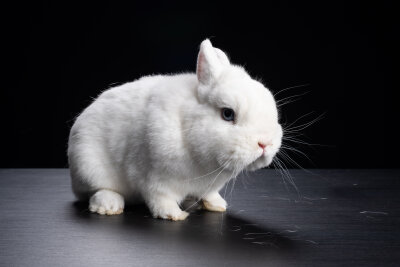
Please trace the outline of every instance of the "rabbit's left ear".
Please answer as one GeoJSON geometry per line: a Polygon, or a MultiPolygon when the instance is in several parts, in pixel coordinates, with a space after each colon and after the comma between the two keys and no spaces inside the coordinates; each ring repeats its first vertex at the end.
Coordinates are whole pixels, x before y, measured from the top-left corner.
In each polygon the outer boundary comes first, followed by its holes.
{"type": "Polygon", "coordinates": [[[221,73],[224,67],[230,64],[229,60],[225,53],[221,50],[213,47],[210,41],[207,39],[201,43],[197,61],[197,68],[196,72],[199,83],[205,85],[209,85],[213,83],[218,77],[221,73]]]}

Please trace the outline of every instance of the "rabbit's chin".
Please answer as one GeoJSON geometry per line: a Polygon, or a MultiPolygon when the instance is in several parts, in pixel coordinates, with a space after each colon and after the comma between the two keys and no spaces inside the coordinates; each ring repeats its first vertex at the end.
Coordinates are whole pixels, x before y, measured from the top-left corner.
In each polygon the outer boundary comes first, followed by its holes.
{"type": "Polygon", "coordinates": [[[245,160],[225,160],[225,163],[220,163],[220,168],[222,168],[226,171],[235,173],[235,175],[239,174],[240,172],[244,170],[251,171],[255,171],[262,168],[269,166],[272,162],[274,157],[274,155],[270,155],[265,154],[261,155],[256,155],[252,158],[248,158],[245,160]]]}
{"type": "Polygon", "coordinates": [[[274,157],[269,155],[264,155],[258,158],[246,167],[245,169],[249,171],[255,171],[262,168],[267,167],[272,163],[274,157]]]}

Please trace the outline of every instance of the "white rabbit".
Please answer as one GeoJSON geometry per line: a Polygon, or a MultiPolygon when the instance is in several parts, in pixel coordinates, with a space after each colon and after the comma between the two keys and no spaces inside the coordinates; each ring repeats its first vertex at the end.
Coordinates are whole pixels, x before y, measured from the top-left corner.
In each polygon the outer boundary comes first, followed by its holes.
{"type": "Polygon", "coordinates": [[[242,67],[231,64],[224,52],[212,46],[208,39],[201,43],[198,57],[196,74],[160,75],[143,77],[138,80],[105,91],[77,118],[70,132],[68,152],[73,191],[79,199],[89,199],[89,211],[110,215],[123,213],[124,202],[136,199],[144,200],[154,217],[176,220],[184,220],[188,215],[187,211],[182,211],[179,205],[186,197],[190,196],[202,201],[205,208],[212,211],[225,211],[227,204],[218,192],[224,184],[244,169],[255,170],[269,165],[281,146],[282,129],[278,121],[278,114],[276,104],[272,94],[259,82],[251,78],[242,67]]]}

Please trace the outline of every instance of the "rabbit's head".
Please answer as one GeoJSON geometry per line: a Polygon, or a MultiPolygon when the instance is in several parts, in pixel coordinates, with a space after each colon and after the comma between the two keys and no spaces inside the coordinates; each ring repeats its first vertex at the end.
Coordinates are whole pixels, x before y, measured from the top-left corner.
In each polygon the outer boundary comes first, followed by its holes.
{"type": "Polygon", "coordinates": [[[247,72],[240,66],[232,65],[223,51],[212,46],[211,42],[207,39],[201,43],[199,52],[196,72],[198,80],[197,95],[199,104],[195,109],[189,111],[191,115],[187,117],[186,124],[190,126],[188,134],[191,149],[199,162],[206,164],[212,161],[216,161],[218,165],[234,172],[238,172],[244,169],[255,170],[269,165],[281,146],[282,128],[278,121],[278,112],[274,98],[270,91],[259,82],[251,78],[247,72]]]}

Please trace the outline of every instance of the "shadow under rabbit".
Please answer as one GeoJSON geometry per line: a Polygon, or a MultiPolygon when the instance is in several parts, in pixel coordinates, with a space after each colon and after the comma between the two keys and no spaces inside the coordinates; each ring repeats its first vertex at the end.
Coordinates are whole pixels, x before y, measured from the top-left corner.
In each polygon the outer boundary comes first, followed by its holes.
{"type": "Polygon", "coordinates": [[[225,213],[211,212],[196,208],[192,209],[189,217],[184,221],[175,222],[153,218],[145,204],[127,205],[123,214],[115,216],[106,216],[91,213],[87,208],[87,202],[73,202],[75,216],[94,227],[108,225],[107,231],[117,232],[132,236],[132,242],[136,242],[139,237],[145,245],[164,247],[168,249],[175,247],[179,248],[183,254],[210,255],[215,258],[227,257],[241,261],[247,257],[252,258],[287,258],[290,253],[303,246],[299,243],[289,238],[277,230],[272,229],[232,214],[229,211],[225,213]]]}

